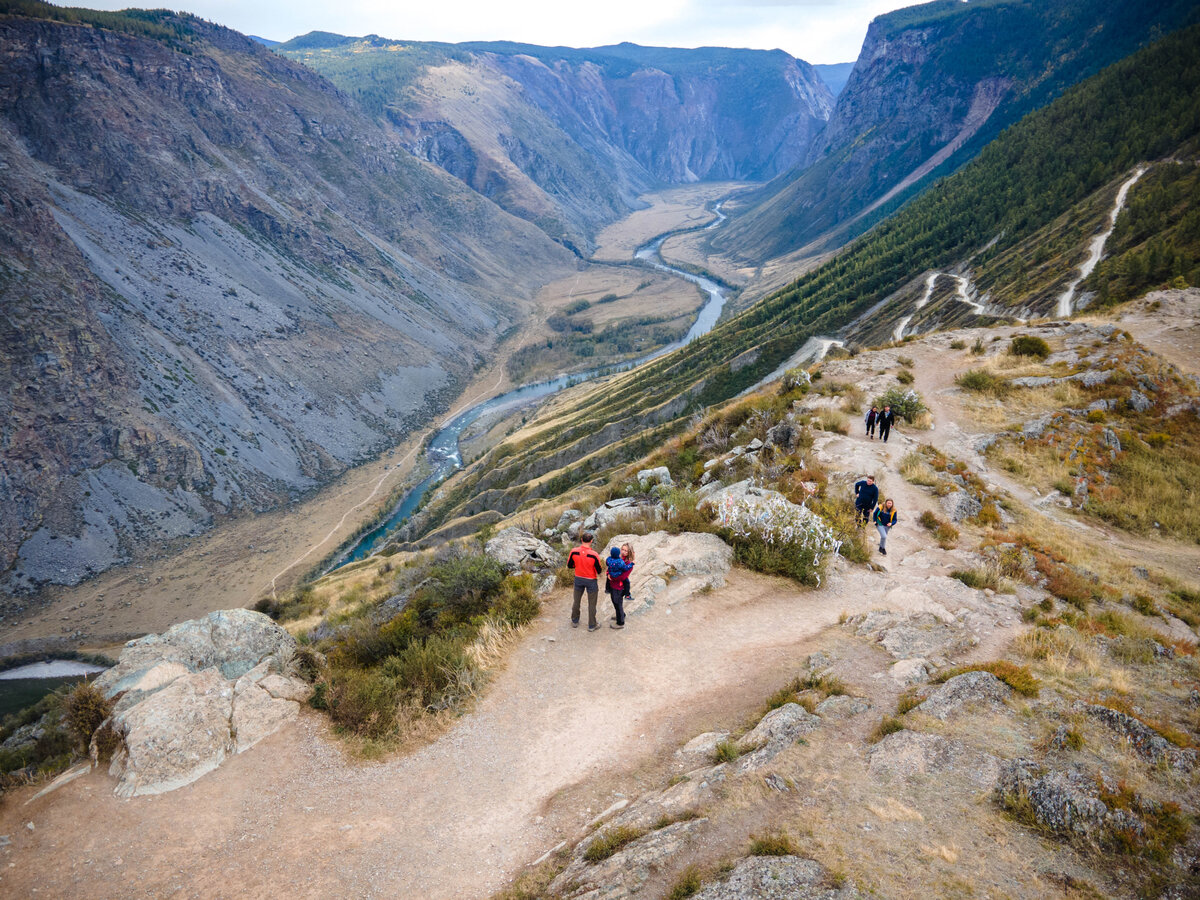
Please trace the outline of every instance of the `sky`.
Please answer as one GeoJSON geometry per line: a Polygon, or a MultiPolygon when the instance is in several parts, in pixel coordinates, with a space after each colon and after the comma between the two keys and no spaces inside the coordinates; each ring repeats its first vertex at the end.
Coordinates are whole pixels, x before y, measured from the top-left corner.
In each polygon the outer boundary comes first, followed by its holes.
{"type": "MultiPolygon", "coordinates": [[[[242,32],[280,41],[315,30],[358,36],[372,33],[393,39],[455,42],[473,40],[510,40],[536,44],[587,47],[629,41],[641,44],[680,47],[716,46],[782,49],[811,63],[854,62],[869,23],[877,15],[915,2],[902,0],[604,0],[595,3],[572,0],[344,0],[332,4],[325,0],[176,0],[170,5],[242,32]]],[[[74,0],[65,4],[112,10],[130,7],[130,0],[74,0]]]]}

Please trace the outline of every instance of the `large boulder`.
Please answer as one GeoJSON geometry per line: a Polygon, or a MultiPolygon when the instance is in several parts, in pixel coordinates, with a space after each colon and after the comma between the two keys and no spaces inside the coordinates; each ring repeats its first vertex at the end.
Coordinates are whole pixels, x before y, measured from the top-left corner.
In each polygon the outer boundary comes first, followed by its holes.
{"type": "Polygon", "coordinates": [[[784,750],[793,745],[805,735],[817,730],[822,724],[820,718],[808,712],[797,703],[787,703],[766,714],[755,727],[740,740],[738,745],[743,754],[736,763],[739,771],[753,771],[766,765],[784,750]]]}
{"type": "Polygon", "coordinates": [[[697,900],[852,900],[861,896],[852,882],[838,887],[832,887],[834,880],[826,869],[814,860],[796,856],[763,856],[745,858],[738,862],[730,872],[719,880],[706,886],[694,896],[697,900]]]}
{"type": "Polygon", "coordinates": [[[941,503],[944,513],[954,522],[959,522],[978,515],[982,509],[982,503],[966,491],[957,490],[941,498],[941,503]]]}
{"type": "MultiPolygon", "coordinates": [[[[689,532],[673,535],[663,532],[652,532],[645,535],[622,534],[612,537],[611,545],[618,546],[626,542],[631,543],[636,551],[636,564],[631,576],[632,599],[625,603],[626,613],[636,613],[645,606],[658,603],[670,604],[693,600],[707,589],[722,588],[732,564],[732,549],[716,535],[689,532]]],[[[597,548],[603,555],[605,548],[597,548]]]]}
{"type": "Polygon", "coordinates": [[[309,685],[289,673],[296,646],[294,639],[266,615],[239,609],[215,612],[202,619],[180,623],[161,635],[150,635],[128,643],[115,666],[97,678],[96,683],[109,697],[118,697],[109,723],[120,740],[109,771],[119,779],[115,793],[124,797],[161,793],[189,784],[221,764],[227,756],[246,750],[298,716],[300,705],[312,691],[309,685]]]}
{"type": "Polygon", "coordinates": [[[563,564],[562,556],[548,544],[525,531],[515,527],[509,527],[498,532],[485,543],[485,553],[500,562],[508,572],[557,568],[563,564]]]}
{"type": "Polygon", "coordinates": [[[657,484],[669,487],[675,485],[669,470],[666,466],[659,466],[659,467],[644,469],[637,472],[636,477],[640,489],[644,491],[657,484]]]}
{"type": "MultiPolygon", "coordinates": [[[[186,621],[173,626],[160,635],[150,635],[128,642],[121,652],[117,664],[97,677],[95,684],[110,697],[137,685],[140,690],[148,690],[145,678],[151,670],[164,663],[175,663],[183,668],[175,671],[199,672],[215,666],[224,678],[234,680],[268,659],[273,659],[278,670],[285,671],[296,651],[296,640],[263,613],[243,609],[214,611],[201,619],[186,621]]],[[[167,678],[158,688],[171,682],[167,678]]]]}
{"type": "Polygon", "coordinates": [[[1145,825],[1138,813],[1143,805],[1141,798],[1135,795],[1130,809],[1110,808],[1102,798],[1103,794],[1116,795],[1120,787],[1102,774],[1094,774],[1077,767],[1066,770],[1048,770],[1032,760],[1020,758],[1003,763],[995,788],[995,797],[1002,806],[1033,819],[1036,824],[1056,834],[1066,837],[1076,836],[1089,838],[1099,843],[1107,843],[1115,834],[1126,838],[1145,835],[1145,825]]]}

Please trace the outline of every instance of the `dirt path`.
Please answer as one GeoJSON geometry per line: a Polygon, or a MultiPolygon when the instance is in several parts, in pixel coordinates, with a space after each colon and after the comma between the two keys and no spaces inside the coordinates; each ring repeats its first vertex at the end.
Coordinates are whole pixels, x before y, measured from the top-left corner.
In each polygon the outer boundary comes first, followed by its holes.
{"type": "MultiPolygon", "coordinates": [[[[624,632],[569,628],[566,591],[556,592],[541,618],[520,642],[476,709],[435,742],[407,757],[374,763],[349,762],[314,713],[186,788],[156,797],[117,800],[109,776],[95,772],[24,808],[32,789],[15,794],[0,814],[0,832],[13,838],[0,877],[3,894],[26,897],[39,888],[43,896],[156,896],[241,897],[345,895],[371,897],[486,897],[526,864],[586,824],[578,808],[591,797],[596,814],[613,799],[613,786],[716,722],[736,723],[798,669],[803,643],[836,623],[840,615],[884,606],[914,610],[937,607],[926,585],[954,562],[909,521],[890,538],[889,573],[839,565],[820,591],[803,591],[786,582],[733,569],[724,589],[693,594],[683,578],[633,615],[624,632]]],[[[907,438],[890,445],[830,435],[821,453],[885,471],[907,447],[907,438]]],[[[916,504],[915,489],[890,476],[904,508],[916,504]]]]}

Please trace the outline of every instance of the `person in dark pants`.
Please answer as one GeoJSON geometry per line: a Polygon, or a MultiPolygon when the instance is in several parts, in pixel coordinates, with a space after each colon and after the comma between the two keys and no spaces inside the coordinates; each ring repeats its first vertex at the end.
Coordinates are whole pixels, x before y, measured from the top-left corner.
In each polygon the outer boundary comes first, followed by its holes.
{"type": "Polygon", "coordinates": [[[879,417],[878,421],[880,437],[886,443],[895,420],[895,416],[890,406],[885,406],[879,417]]]}
{"type": "Polygon", "coordinates": [[[870,519],[871,513],[878,501],[879,491],[873,476],[868,475],[865,479],[858,482],[854,485],[856,511],[859,524],[866,524],[870,519]]]}
{"type": "Polygon", "coordinates": [[[873,405],[866,415],[865,419],[866,433],[872,440],[874,439],[876,423],[879,416],[879,412],[876,406],[873,405]]]}
{"type": "Polygon", "coordinates": [[[592,547],[593,535],[589,532],[583,532],[580,537],[581,545],[571,550],[568,557],[567,566],[575,570],[573,602],[571,619],[572,627],[578,627],[581,610],[581,600],[585,590],[588,595],[589,631],[596,631],[600,628],[597,619],[598,577],[602,569],[602,560],[592,547]]]}
{"type": "Polygon", "coordinates": [[[615,622],[610,626],[615,629],[622,629],[625,625],[624,599],[628,588],[628,573],[631,566],[625,562],[621,555],[621,550],[615,546],[610,549],[609,557],[605,561],[607,573],[606,590],[609,594],[615,611],[615,622]]]}

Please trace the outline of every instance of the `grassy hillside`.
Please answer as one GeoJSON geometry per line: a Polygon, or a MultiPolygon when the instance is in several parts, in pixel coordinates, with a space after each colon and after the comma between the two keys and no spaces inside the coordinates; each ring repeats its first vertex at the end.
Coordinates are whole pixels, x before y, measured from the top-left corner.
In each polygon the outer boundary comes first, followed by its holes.
{"type": "Polygon", "coordinates": [[[1140,3],[1133,0],[1099,3],[1094,0],[1057,0],[1051,3],[1005,0],[965,3],[941,0],[892,12],[873,21],[861,55],[823,134],[819,136],[804,163],[770,184],[748,202],[755,204],[711,240],[716,248],[745,259],[760,260],[788,253],[819,239],[822,247],[833,247],[867,230],[940,176],[957,170],[1007,127],[1061,94],[1064,90],[1173,29],[1197,22],[1193,2],[1140,3]],[[961,135],[966,139],[955,151],[877,209],[870,207],[961,135]]]}
{"type": "Polygon", "coordinates": [[[946,179],[834,259],[678,352],[627,374],[543,416],[519,440],[500,445],[427,512],[427,527],[485,508],[511,513],[525,500],[586,482],[604,469],[644,452],[648,444],[681,427],[686,415],[733,396],[774,370],[811,336],[834,331],[923,272],[949,267],[988,246],[981,259],[998,257],[1022,243],[1142,161],[1195,152],[1200,133],[1200,63],[1194,51],[1200,27],[1176,34],[1111,67],[1010,129],[964,170],[946,179]],[[553,472],[553,482],[537,482],[553,472]]]}

